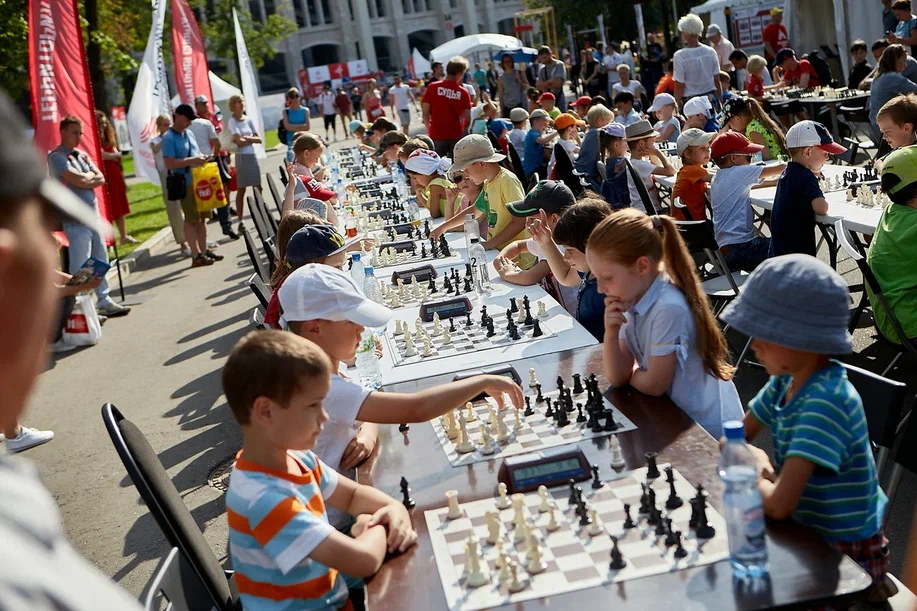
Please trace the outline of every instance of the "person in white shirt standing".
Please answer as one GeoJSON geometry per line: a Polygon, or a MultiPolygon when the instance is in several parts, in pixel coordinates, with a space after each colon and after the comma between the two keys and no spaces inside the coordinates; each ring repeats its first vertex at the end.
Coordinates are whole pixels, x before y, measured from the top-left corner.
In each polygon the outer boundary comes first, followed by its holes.
{"type": "Polygon", "coordinates": [[[681,32],[685,47],[676,52],[673,58],[675,89],[674,94],[676,101],[680,106],[693,97],[706,96],[718,109],[722,104],[721,82],[719,78],[720,62],[717,53],[710,47],[700,44],[699,39],[704,30],[703,21],[696,15],[690,14],[680,18],[677,29],[681,32]]]}
{"type": "Polygon", "coordinates": [[[624,62],[624,57],[619,51],[618,43],[613,42],[609,42],[606,48],[606,54],[603,58],[603,69],[608,78],[607,93],[610,99],[614,98],[613,89],[614,85],[620,83],[620,78],[617,71],[617,67],[624,62]]]}
{"type": "Polygon", "coordinates": [[[715,24],[710,24],[707,28],[706,35],[711,47],[716,51],[722,71],[731,72],[735,69],[729,58],[736,47],[723,35],[719,26],[715,24]]]}
{"type": "Polygon", "coordinates": [[[333,141],[336,137],[336,115],[337,115],[335,95],[331,88],[330,83],[325,83],[323,91],[319,97],[319,103],[323,116],[324,122],[324,126],[326,133],[326,140],[329,139],[333,141]],[[329,126],[331,135],[329,137],[329,126]]]}
{"type": "Polygon", "coordinates": [[[393,116],[397,115],[400,119],[402,130],[405,135],[409,135],[410,115],[410,107],[412,103],[416,107],[416,100],[412,88],[403,82],[400,74],[394,74],[394,85],[389,90],[389,103],[393,116]]]}

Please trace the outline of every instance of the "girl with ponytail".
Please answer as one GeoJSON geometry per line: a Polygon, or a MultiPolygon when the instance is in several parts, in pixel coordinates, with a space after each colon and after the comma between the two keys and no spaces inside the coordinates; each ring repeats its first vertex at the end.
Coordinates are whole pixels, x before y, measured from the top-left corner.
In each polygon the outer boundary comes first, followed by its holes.
{"type": "Polygon", "coordinates": [[[714,437],[721,437],[723,421],[742,419],[743,411],[732,377],[734,369],[727,360],[727,345],[697,278],[693,261],[673,221],[667,217],[646,215],[634,209],[624,209],[607,216],[589,236],[585,257],[597,281],[598,291],[605,295],[604,364],[607,378],[615,386],[630,385],[643,393],[654,396],[668,395],[676,404],[714,437]]]}

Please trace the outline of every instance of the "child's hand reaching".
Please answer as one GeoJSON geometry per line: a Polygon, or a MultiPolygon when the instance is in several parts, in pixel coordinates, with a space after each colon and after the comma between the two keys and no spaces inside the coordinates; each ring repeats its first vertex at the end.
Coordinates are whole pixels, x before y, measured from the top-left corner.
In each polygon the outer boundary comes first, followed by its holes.
{"type": "Polygon", "coordinates": [[[357,434],[349,443],[345,449],[340,462],[340,467],[345,470],[355,467],[364,461],[372,452],[375,446],[376,440],[367,435],[363,435],[357,434]]]}
{"type": "Polygon", "coordinates": [[[776,482],[776,473],[768,455],[765,451],[750,444],[747,446],[753,457],[755,458],[759,477],[772,482],[776,482]]]}
{"type": "Polygon", "coordinates": [[[537,218],[531,217],[528,219],[527,226],[529,233],[532,237],[539,245],[546,246],[553,241],[552,230],[548,223],[547,217],[543,209],[540,209],[537,218]]]}
{"type": "Polygon", "coordinates": [[[613,297],[605,297],[604,301],[605,305],[604,322],[606,334],[611,334],[612,337],[616,337],[621,327],[626,321],[624,313],[627,305],[613,297]]]}
{"type": "Polygon", "coordinates": [[[521,387],[509,378],[497,375],[486,375],[488,382],[484,389],[487,394],[494,398],[501,410],[510,406],[506,404],[504,393],[508,395],[511,405],[517,409],[522,408],[524,404],[523,393],[521,387]]]}
{"type": "Polygon", "coordinates": [[[409,514],[402,504],[396,502],[385,506],[375,512],[365,527],[369,528],[379,525],[385,526],[387,531],[387,548],[389,553],[398,552],[403,552],[415,543],[417,539],[417,533],[413,530],[409,514]]]}

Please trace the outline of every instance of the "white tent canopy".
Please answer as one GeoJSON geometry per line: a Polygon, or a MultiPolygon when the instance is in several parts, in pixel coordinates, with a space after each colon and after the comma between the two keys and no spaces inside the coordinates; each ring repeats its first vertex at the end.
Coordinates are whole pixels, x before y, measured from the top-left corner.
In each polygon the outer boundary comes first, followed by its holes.
{"type": "Polygon", "coordinates": [[[412,53],[413,67],[414,73],[418,78],[422,78],[424,74],[432,71],[431,63],[427,60],[417,48],[413,48],[412,53]]]}
{"type": "Polygon", "coordinates": [[[856,39],[864,39],[868,47],[884,33],[882,23],[882,8],[880,3],[868,2],[861,0],[786,0],[784,23],[787,27],[790,40],[794,48],[800,55],[815,49],[820,49],[821,45],[836,46],[844,74],[834,76],[840,81],[845,81],[850,67],[849,45],[856,39]]]}
{"type": "Polygon", "coordinates": [[[491,54],[504,50],[516,50],[522,48],[523,44],[519,39],[510,36],[488,33],[465,36],[451,40],[433,49],[430,53],[430,60],[445,62],[456,56],[466,57],[475,53],[481,52],[491,54]]]}
{"type": "MultiPolygon", "coordinates": [[[[212,102],[224,102],[234,95],[241,95],[241,90],[220,78],[213,72],[209,70],[209,77],[213,98],[212,102]]],[[[173,108],[181,103],[179,95],[175,95],[171,100],[173,108]]]]}

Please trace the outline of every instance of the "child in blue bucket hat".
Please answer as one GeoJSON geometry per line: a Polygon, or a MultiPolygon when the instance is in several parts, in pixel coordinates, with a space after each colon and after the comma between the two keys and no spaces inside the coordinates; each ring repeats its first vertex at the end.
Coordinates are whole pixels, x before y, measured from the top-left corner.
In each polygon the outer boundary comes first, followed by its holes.
{"type": "Polygon", "coordinates": [[[809,255],[795,254],[766,259],[749,277],[740,296],[723,311],[722,320],[753,339],[751,347],[772,378],[749,404],[744,420],[747,439],[751,442],[764,427],[772,431],[774,438],[774,464],[761,449],[751,448],[759,463],[759,486],[766,516],[777,519],[793,518],[816,529],[829,542],[859,563],[872,577],[875,584],[883,581],[888,570],[887,543],[882,526],[887,499],[880,487],[869,440],[867,423],[861,398],[847,378],[845,367],[830,357],[853,352],[853,340],[847,329],[850,315],[850,295],[845,281],[829,265],[809,255]]]}

